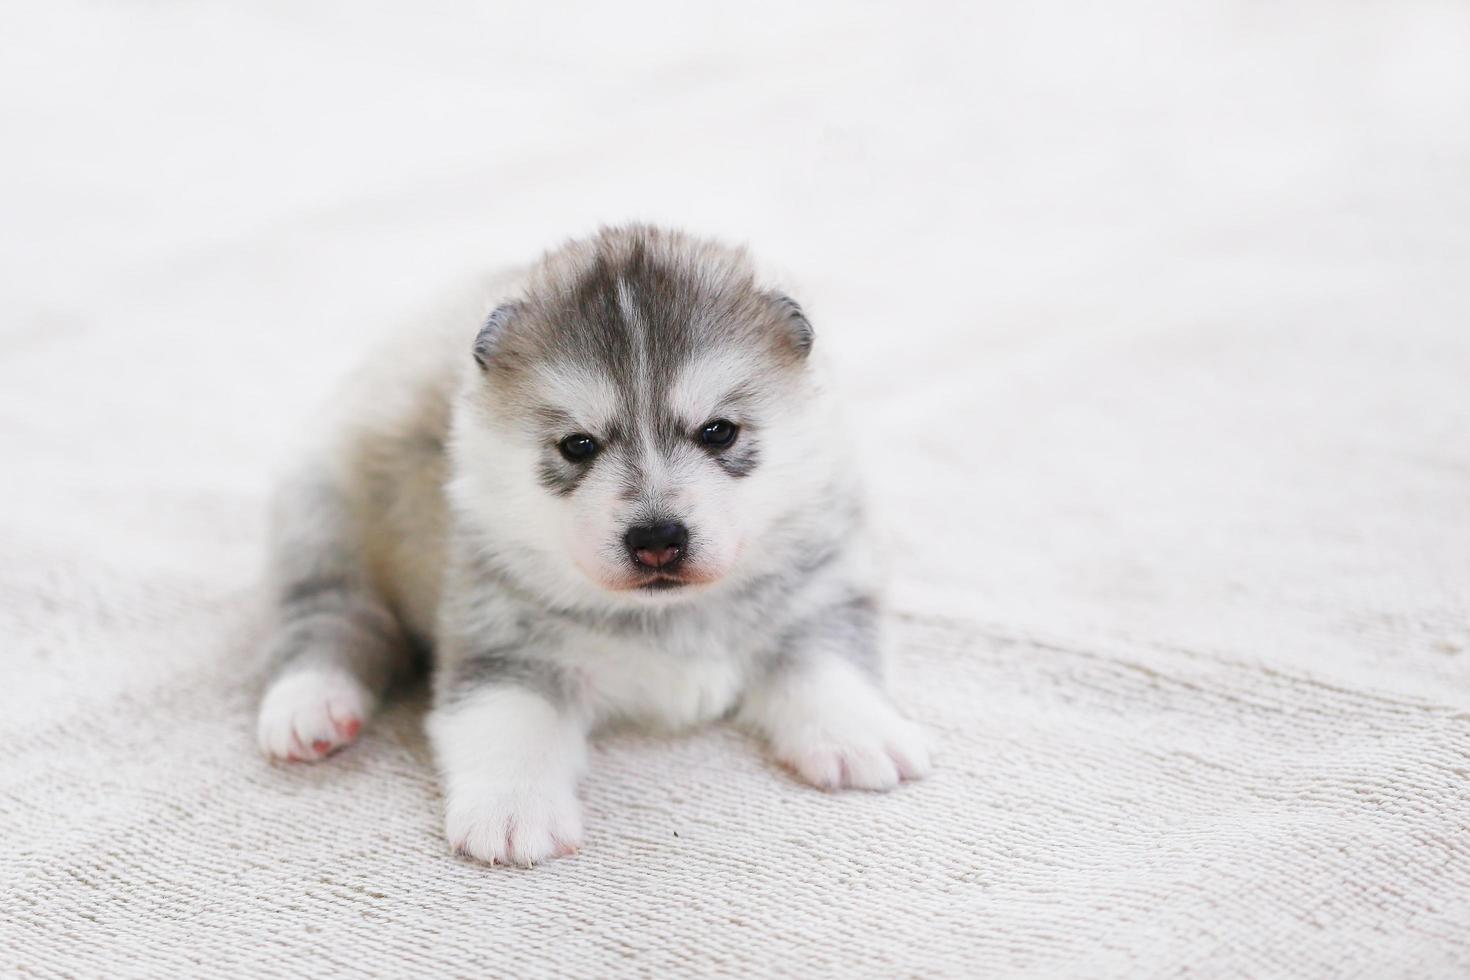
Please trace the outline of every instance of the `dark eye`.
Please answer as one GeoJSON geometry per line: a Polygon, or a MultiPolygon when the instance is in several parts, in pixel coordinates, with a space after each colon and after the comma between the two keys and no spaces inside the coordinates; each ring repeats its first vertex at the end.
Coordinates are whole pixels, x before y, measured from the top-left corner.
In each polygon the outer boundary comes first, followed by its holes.
{"type": "Polygon", "coordinates": [[[734,442],[739,431],[739,426],[727,420],[719,419],[705,424],[700,431],[699,439],[704,445],[717,449],[728,447],[734,442]]]}
{"type": "Polygon", "coordinates": [[[567,437],[559,443],[559,449],[565,458],[573,462],[584,462],[591,459],[599,450],[600,446],[594,438],[585,434],[579,433],[567,437]]]}

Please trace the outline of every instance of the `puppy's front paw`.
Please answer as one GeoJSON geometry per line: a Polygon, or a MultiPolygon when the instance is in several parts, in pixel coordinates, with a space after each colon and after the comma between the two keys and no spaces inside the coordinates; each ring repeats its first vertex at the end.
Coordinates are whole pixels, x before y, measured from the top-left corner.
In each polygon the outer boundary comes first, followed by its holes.
{"type": "Polygon", "coordinates": [[[893,708],[876,700],[861,710],[845,714],[821,712],[777,734],[773,744],[778,758],[808,783],[824,789],[850,788],[872,790],[890,790],[902,780],[917,780],[928,774],[930,762],[926,738],[918,726],[899,715],[893,708]]]}
{"type": "Polygon", "coordinates": [[[355,740],[374,707],[374,698],[361,682],[343,670],[301,670],[288,673],[274,680],[262,702],[258,719],[258,741],[261,749],[268,757],[293,761],[314,761],[325,757],[355,740]]]}
{"type": "Polygon", "coordinates": [[[585,737],[580,721],[531,689],[513,686],[489,686],[466,698],[438,707],[428,719],[428,728],[444,781],[446,835],[452,850],[484,862],[527,866],[574,852],[582,841],[582,821],[576,790],[585,762],[585,737]]]}
{"type": "Polygon", "coordinates": [[[930,762],[927,740],[921,729],[898,713],[872,678],[840,658],[814,656],[809,661],[786,666],[748,693],[738,715],[740,721],[766,736],[777,758],[808,782],[822,788],[891,789],[903,780],[916,780],[928,774],[930,762]]]}
{"type": "Polygon", "coordinates": [[[449,785],[446,809],[446,834],[453,851],[490,864],[513,864],[528,867],[547,860],[575,853],[582,840],[582,824],[579,804],[573,786],[548,783],[511,787],[488,781],[473,785],[449,785]]]}

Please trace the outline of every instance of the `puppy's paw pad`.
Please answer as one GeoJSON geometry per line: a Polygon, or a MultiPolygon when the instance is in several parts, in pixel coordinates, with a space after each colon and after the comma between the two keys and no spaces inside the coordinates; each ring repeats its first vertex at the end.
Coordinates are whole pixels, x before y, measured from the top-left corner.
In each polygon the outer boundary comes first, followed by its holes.
{"type": "Polygon", "coordinates": [[[357,679],[343,672],[298,671],[284,675],[273,683],[262,702],[258,722],[258,740],[262,752],[271,758],[292,761],[314,761],[325,757],[354,741],[373,708],[373,697],[357,679]]]}
{"type": "Polygon", "coordinates": [[[583,839],[580,807],[571,789],[531,787],[516,791],[487,786],[467,792],[462,788],[451,792],[446,811],[446,835],[453,851],[486,863],[528,867],[551,859],[575,854],[583,839]]]}

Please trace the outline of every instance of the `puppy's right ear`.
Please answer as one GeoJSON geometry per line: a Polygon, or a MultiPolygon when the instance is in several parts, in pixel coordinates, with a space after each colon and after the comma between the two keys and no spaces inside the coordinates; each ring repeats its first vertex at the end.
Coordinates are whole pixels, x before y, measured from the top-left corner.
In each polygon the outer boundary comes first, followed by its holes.
{"type": "Polygon", "coordinates": [[[517,309],[515,303],[506,303],[496,308],[489,316],[477,335],[473,349],[473,356],[481,368],[488,367],[504,331],[517,309]]]}

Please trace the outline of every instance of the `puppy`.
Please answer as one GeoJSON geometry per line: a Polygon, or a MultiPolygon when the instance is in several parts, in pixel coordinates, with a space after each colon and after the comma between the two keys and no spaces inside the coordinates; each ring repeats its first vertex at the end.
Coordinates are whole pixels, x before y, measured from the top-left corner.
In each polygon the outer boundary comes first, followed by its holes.
{"type": "Polygon", "coordinates": [[[352,380],[322,438],[277,498],[273,551],[281,620],[268,649],[274,673],[259,714],[259,744],[271,758],[319,760],[356,738],[391,682],[413,673],[418,651],[432,650],[434,705],[427,725],[444,786],[446,837],[455,850],[485,862],[528,865],[575,851],[584,834],[577,795],[590,731],[620,720],[678,729],[729,716],[766,739],[775,757],[816,787],[886,790],[929,769],[925,738],[882,693],[873,572],[856,482],[813,349],[813,329],[796,301],[760,282],[745,251],[653,227],[632,225],[564,245],[528,270],[501,278],[478,313],[446,315],[381,352],[352,380]]]}

